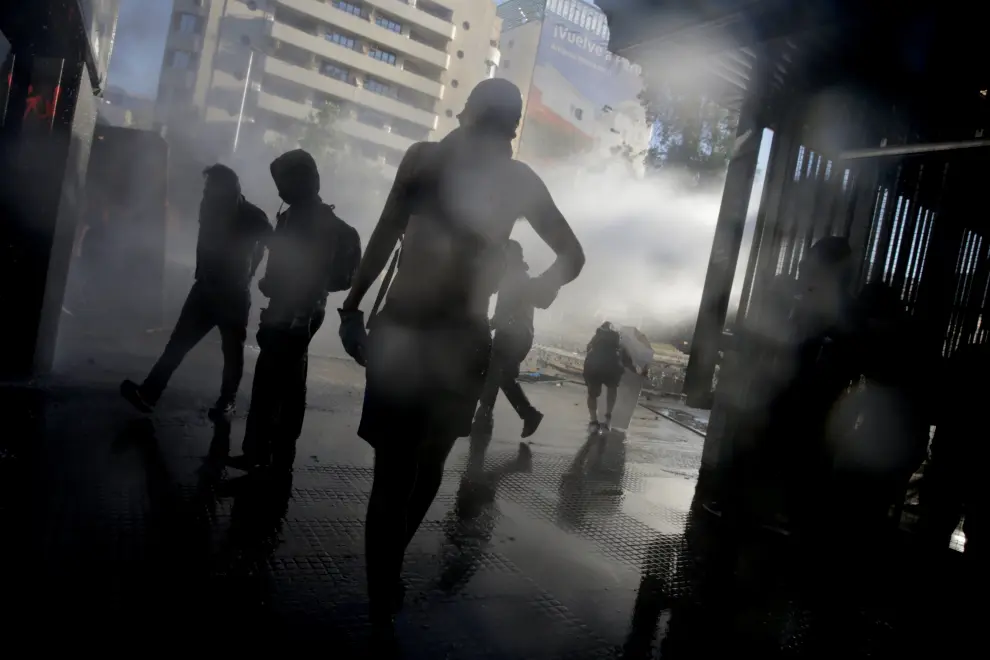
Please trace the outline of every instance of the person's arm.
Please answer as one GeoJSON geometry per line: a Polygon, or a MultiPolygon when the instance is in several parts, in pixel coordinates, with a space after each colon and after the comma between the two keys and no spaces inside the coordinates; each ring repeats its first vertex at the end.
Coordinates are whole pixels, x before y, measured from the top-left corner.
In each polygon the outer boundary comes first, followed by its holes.
{"type": "Polygon", "coordinates": [[[273,230],[265,214],[259,209],[256,222],[257,226],[255,232],[256,239],[252,257],[250,276],[253,279],[262,261],[270,239],[273,234],[273,230]]]}
{"type": "Polygon", "coordinates": [[[351,288],[341,308],[341,312],[350,312],[357,311],[364,297],[372,285],[385,269],[393,249],[404,232],[409,218],[410,211],[407,204],[406,191],[416,169],[419,156],[423,143],[416,143],[408,150],[398,168],[396,176],[388,196],[381,216],[370,238],[354,277],[351,288]]]}
{"type": "MultiPolygon", "coordinates": [[[[585,264],[585,256],[582,248],[573,231],[553,200],[549,191],[537,175],[527,166],[520,164],[524,168],[525,184],[525,193],[528,197],[526,218],[537,234],[554,252],[557,258],[549,268],[533,280],[538,289],[556,291],[579,275],[585,264]]],[[[544,309],[548,304],[536,305],[544,309]]]]}
{"type": "Polygon", "coordinates": [[[632,371],[635,371],[635,365],[630,353],[625,347],[621,347],[620,350],[622,363],[625,368],[632,371]]]}

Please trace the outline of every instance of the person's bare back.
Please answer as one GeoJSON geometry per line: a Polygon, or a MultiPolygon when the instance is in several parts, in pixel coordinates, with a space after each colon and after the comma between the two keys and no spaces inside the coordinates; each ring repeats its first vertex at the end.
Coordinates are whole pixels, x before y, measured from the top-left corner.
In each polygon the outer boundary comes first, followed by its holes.
{"type": "Polygon", "coordinates": [[[404,189],[404,202],[408,209],[403,241],[401,263],[389,293],[389,309],[402,314],[484,317],[501,274],[501,253],[516,221],[521,218],[541,218],[547,215],[546,209],[556,210],[546,188],[529,167],[508,157],[487,157],[491,147],[466,136],[456,144],[420,143],[409,150],[395,182],[404,189]]]}

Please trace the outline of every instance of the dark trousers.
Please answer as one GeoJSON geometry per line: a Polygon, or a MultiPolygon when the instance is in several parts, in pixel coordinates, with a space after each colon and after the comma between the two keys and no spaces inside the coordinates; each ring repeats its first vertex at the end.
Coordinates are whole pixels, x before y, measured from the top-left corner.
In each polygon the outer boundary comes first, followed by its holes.
{"type": "Polygon", "coordinates": [[[166,348],[142,385],[142,395],[151,403],[156,402],[166,387],[172,375],[189,352],[216,326],[220,331],[224,364],[220,398],[225,401],[234,401],[243,374],[244,360],[244,347],[250,308],[250,292],[246,290],[212,290],[197,280],[188,295],[166,348]]]}
{"type": "Polygon", "coordinates": [[[306,405],[308,366],[308,346],[322,324],[326,313],[320,311],[311,321],[308,331],[298,332],[282,327],[262,325],[259,329],[258,340],[260,351],[256,365],[244,441],[242,446],[245,457],[256,465],[269,465],[275,462],[289,467],[294,459],[295,444],[301,434],[306,405]]]}
{"type": "Polygon", "coordinates": [[[405,438],[406,442],[375,450],[374,476],[367,514],[365,534],[368,587],[372,618],[380,620],[392,615],[398,606],[402,589],[401,574],[405,551],[425,517],[437,494],[442,481],[445,462],[457,438],[451,437],[405,438]]]}
{"type": "Polygon", "coordinates": [[[532,339],[515,337],[504,333],[496,332],[493,339],[491,358],[485,383],[479,402],[483,409],[492,410],[500,388],[518,415],[523,419],[535,410],[517,380],[520,372],[520,365],[532,347],[532,339]]]}

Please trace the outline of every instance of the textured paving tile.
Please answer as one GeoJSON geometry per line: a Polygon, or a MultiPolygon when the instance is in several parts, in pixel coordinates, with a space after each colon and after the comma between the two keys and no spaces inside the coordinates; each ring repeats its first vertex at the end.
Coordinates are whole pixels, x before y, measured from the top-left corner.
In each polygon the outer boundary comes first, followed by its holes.
{"type": "MultiPolygon", "coordinates": [[[[0,526],[16,540],[0,544],[0,559],[13,578],[20,608],[5,620],[28,637],[26,624],[42,616],[79,640],[97,638],[111,621],[122,644],[131,636],[197,638],[203,643],[280,644],[284,650],[322,645],[332,658],[364,657],[367,636],[363,519],[372,480],[371,451],[353,436],[359,410],[360,372],[345,362],[326,361],[313,368],[311,404],[290,488],[259,490],[216,462],[231,448],[236,454],[243,432],[243,418],[235,419],[229,436],[215,431],[202,414],[211,393],[190,373],[180,375],[153,419],[136,418],[117,398],[115,380],[124,368],[41,389],[9,388],[0,392],[1,412],[19,429],[0,440],[0,526]]],[[[842,559],[830,554],[795,550],[776,538],[726,539],[716,518],[689,515],[683,499],[666,495],[690,487],[674,475],[690,473],[700,457],[700,442],[679,431],[665,437],[662,423],[641,436],[585,444],[579,391],[527,386],[550,420],[535,438],[532,470],[499,478],[494,500],[477,500],[460,491],[467,442],[458,443],[448,463],[440,493],[406,557],[407,602],[399,626],[407,658],[599,659],[815,656],[826,638],[841,639],[844,657],[885,657],[897,649],[907,619],[890,603],[901,597],[859,598],[862,583],[844,579],[842,559]]],[[[517,421],[501,406],[487,468],[505,468],[515,457],[517,421]]],[[[107,648],[81,642],[80,648],[107,648]]]]}

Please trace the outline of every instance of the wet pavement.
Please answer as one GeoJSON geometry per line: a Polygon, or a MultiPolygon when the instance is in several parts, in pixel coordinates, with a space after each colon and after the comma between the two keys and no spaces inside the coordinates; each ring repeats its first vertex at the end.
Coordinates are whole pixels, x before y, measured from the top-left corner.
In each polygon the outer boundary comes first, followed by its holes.
{"type": "MultiPolygon", "coordinates": [[[[138,349],[91,350],[63,360],[62,375],[32,387],[3,387],[2,411],[14,429],[0,440],[0,522],[10,536],[0,552],[17,597],[5,599],[5,639],[90,650],[160,646],[320,649],[334,658],[364,657],[368,639],[363,550],[363,519],[372,478],[372,452],[355,435],[360,409],[362,371],[345,360],[314,358],[311,364],[309,408],[291,483],[258,482],[222,465],[228,451],[237,454],[244,427],[243,411],[228,425],[212,425],[204,415],[219,383],[218,347],[204,343],[179,371],[153,417],[139,416],[118,399],[119,379],[144,374],[161,339],[150,338],[138,349]],[[52,625],[50,638],[36,632],[39,624],[52,625]]],[[[884,555],[884,572],[846,570],[865,561],[856,541],[801,550],[781,536],[728,534],[717,515],[690,513],[703,438],[643,408],[625,436],[587,440],[583,392],[576,384],[537,383],[524,387],[547,418],[534,440],[531,470],[499,472],[493,501],[461,486],[468,441],[460,441],[448,463],[444,484],[406,559],[407,600],[398,627],[407,658],[691,658],[736,655],[836,657],[831,648],[846,657],[912,656],[905,632],[931,616],[903,603],[922,594],[903,579],[913,558],[884,555]]],[[[501,398],[487,467],[496,472],[515,458],[520,423],[501,398]]],[[[252,356],[241,392],[249,390],[252,356]]]]}

